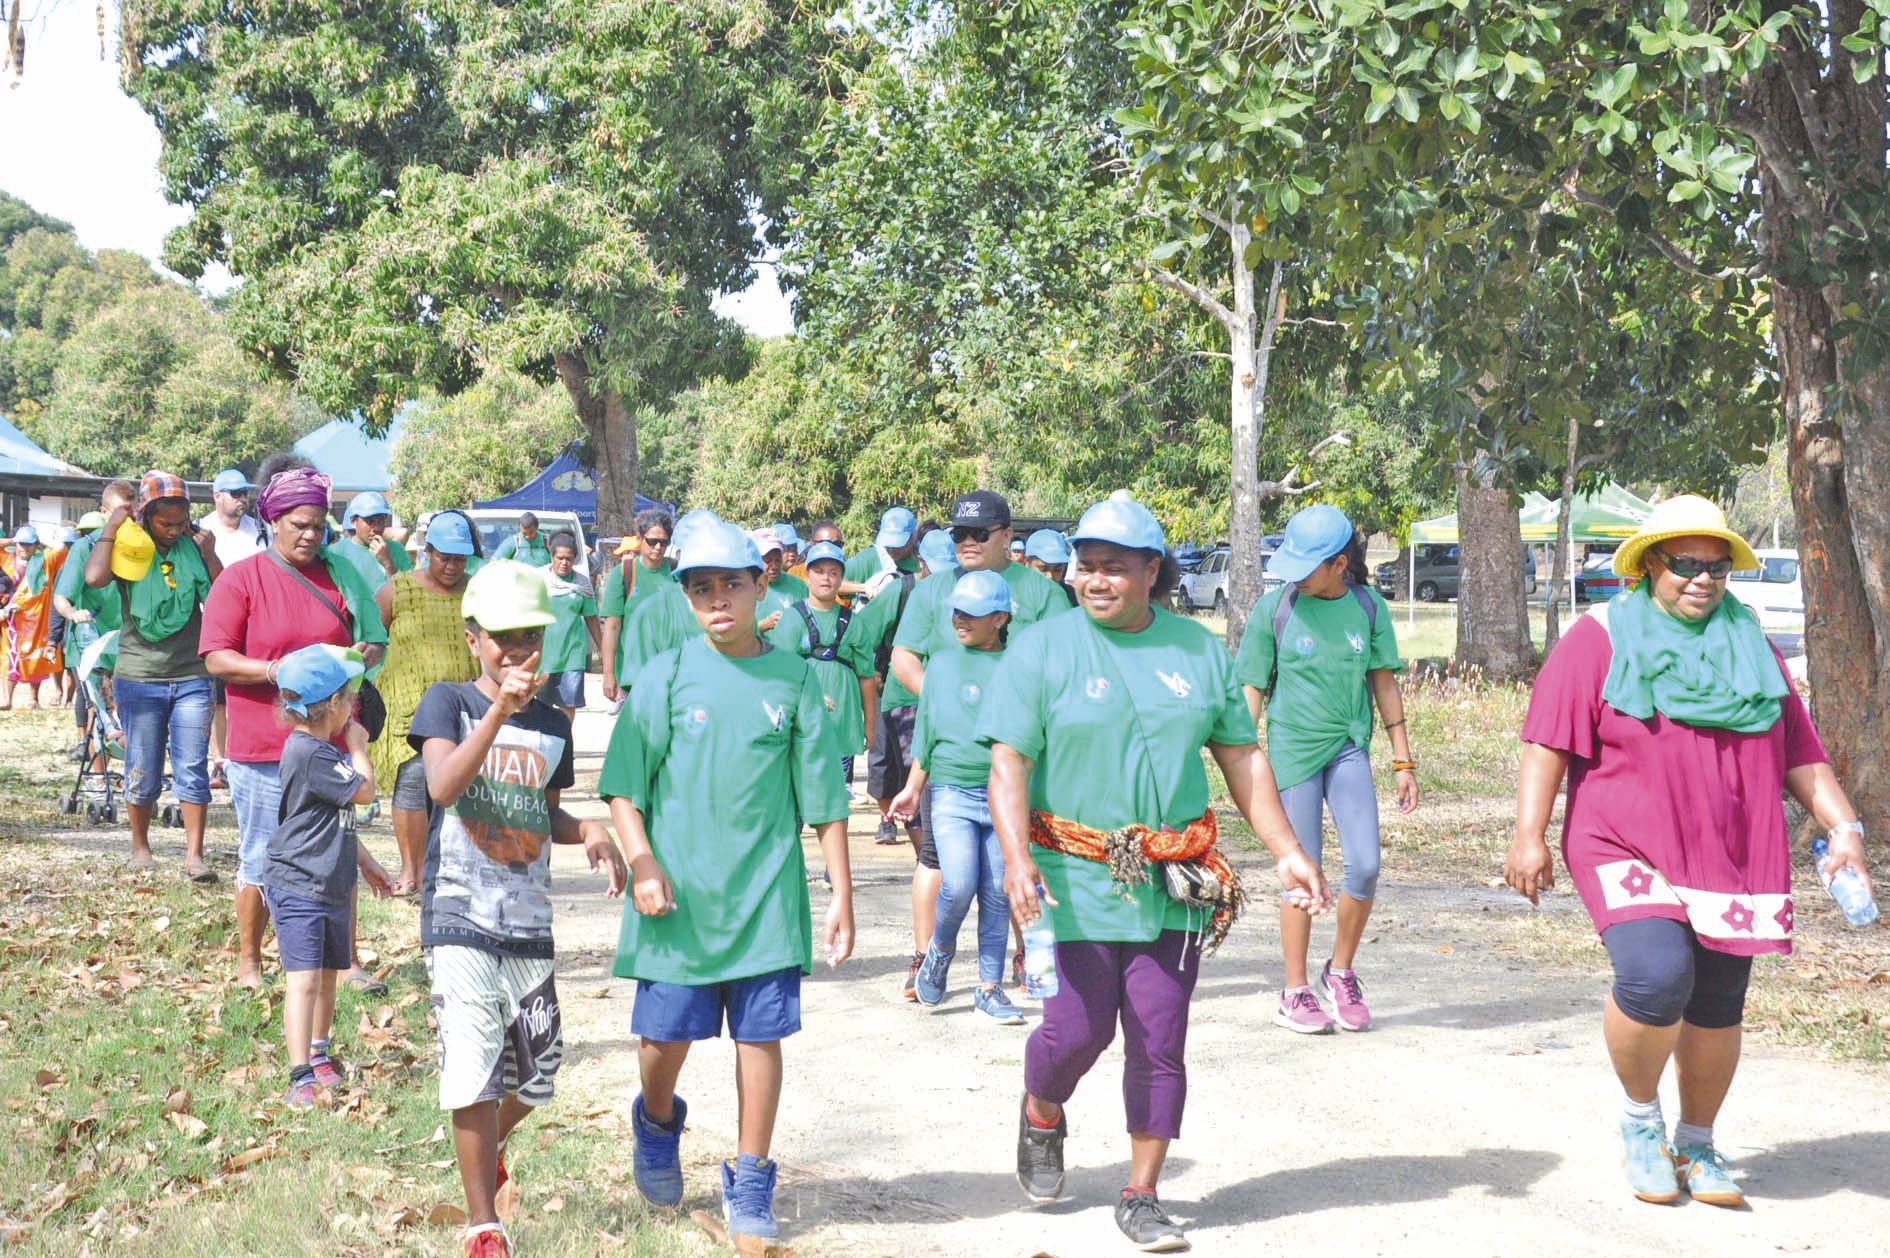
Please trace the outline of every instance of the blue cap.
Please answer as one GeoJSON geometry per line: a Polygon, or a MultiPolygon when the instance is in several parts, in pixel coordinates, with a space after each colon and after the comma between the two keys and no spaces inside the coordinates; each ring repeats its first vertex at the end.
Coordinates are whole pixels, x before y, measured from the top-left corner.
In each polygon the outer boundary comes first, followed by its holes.
{"type": "Polygon", "coordinates": [[[1052,529],[1038,529],[1030,535],[1025,546],[1026,556],[1049,565],[1067,564],[1071,558],[1070,546],[1062,534],[1052,529]]]}
{"type": "Polygon", "coordinates": [[[80,540],[80,534],[76,528],[68,526],[61,531],[59,539],[61,545],[70,546],[80,540]]]}
{"type": "Polygon", "coordinates": [[[348,649],[320,643],[298,649],[283,659],[276,670],[276,684],[279,690],[293,693],[298,697],[295,703],[284,702],[285,709],[301,716],[307,716],[308,705],[322,703],[364,675],[366,665],[358,654],[348,649]]]}
{"type": "Polygon", "coordinates": [[[356,495],[349,503],[344,513],[343,524],[348,525],[358,518],[392,514],[391,508],[383,495],[377,492],[366,491],[356,495]]]}
{"type": "Polygon", "coordinates": [[[1014,609],[1010,585],[998,573],[986,570],[977,570],[964,573],[958,577],[949,600],[952,610],[974,617],[1000,612],[1009,613],[1014,609]]]}
{"type": "Polygon", "coordinates": [[[721,524],[721,519],[717,514],[707,509],[698,508],[688,512],[677,519],[672,530],[670,553],[673,558],[678,558],[690,539],[690,535],[705,524],[721,524]]]}
{"type": "MultiPolygon", "coordinates": [[[[441,554],[471,557],[475,554],[471,525],[465,516],[456,512],[441,512],[435,514],[429,521],[425,536],[425,546],[441,554]]],[[[360,495],[350,505],[350,520],[354,514],[354,508],[365,495],[360,495]]]]}
{"type": "Polygon", "coordinates": [[[1267,562],[1266,574],[1285,582],[1297,582],[1303,580],[1322,564],[1344,551],[1354,538],[1354,527],[1342,511],[1329,505],[1319,504],[1301,509],[1290,518],[1285,529],[1282,543],[1267,562]]]}
{"type": "Polygon", "coordinates": [[[1085,512],[1070,540],[1073,546],[1088,541],[1105,542],[1132,549],[1164,553],[1166,548],[1163,530],[1153,514],[1126,490],[1119,490],[1085,512]]]}
{"type": "Polygon", "coordinates": [[[804,561],[809,568],[817,561],[832,561],[841,563],[843,568],[848,558],[842,549],[834,543],[825,541],[815,543],[805,552],[804,561]]]}
{"type": "Polygon", "coordinates": [[[697,569],[751,570],[758,573],[763,569],[762,557],[753,539],[745,530],[717,519],[697,521],[689,530],[687,540],[675,570],[678,576],[697,569]]]}
{"type": "Polygon", "coordinates": [[[23,525],[16,531],[13,540],[16,545],[40,545],[40,538],[34,525],[23,525]]]}
{"type": "Polygon", "coordinates": [[[240,469],[228,468],[217,473],[212,483],[213,493],[232,493],[251,490],[256,487],[240,469]]]}
{"type": "Polygon", "coordinates": [[[797,549],[804,543],[796,530],[791,524],[784,522],[778,522],[772,526],[775,536],[784,548],[797,549]]]}
{"type": "Polygon", "coordinates": [[[931,573],[936,574],[956,571],[958,567],[955,547],[947,530],[934,528],[921,539],[918,552],[920,559],[931,573]]]}
{"type": "Polygon", "coordinates": [[[881,517],[876,540],[877,545],[893,549],[903,547],[910,542],[917,528],[917,519],[912,511],[902,506],[895,506],[887,510],[881,517]]]}

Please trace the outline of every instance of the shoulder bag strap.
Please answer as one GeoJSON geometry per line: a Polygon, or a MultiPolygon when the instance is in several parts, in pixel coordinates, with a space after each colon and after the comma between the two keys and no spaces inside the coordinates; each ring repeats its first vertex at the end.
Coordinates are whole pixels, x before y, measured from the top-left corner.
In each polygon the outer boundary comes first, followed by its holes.
{"type": "Polygon", "coordinates": [[[290,564],[271,548],[268,552],[270,559],[294,580],[309,592],[341,624],[351,643],[355,641],[355,629],[350,618],[323,594],[321,590],[310,581],[294,566],[290,564]]]}

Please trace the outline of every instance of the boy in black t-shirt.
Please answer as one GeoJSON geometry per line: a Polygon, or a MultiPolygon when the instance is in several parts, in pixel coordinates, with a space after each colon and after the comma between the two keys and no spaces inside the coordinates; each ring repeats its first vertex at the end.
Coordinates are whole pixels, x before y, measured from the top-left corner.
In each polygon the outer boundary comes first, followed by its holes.
{"type": "Polygon", "coordinates": [[[352,805],[373,801],[374,787],[365,728],[351,719],[355,689],[365,665],[355,652],[318,644],[302,648],[282,660],[276,671],[280,707],[292,730],[280,759],[281,800],[278,826],[268,842],[262,892],[275,927],[287,986],[284,1008],[285,1042],[291,1068],[285,1102],[294,1110],[311,1107],[320,1089],[342,1082],[342,1064],[330,1051],[337,976],[352,965],[351,916],[357,870],[378,896],[391,890],[386,873],[356,839],[352,805]],[[346,758],[332,743],[341,734],[349,750],[346,758]]]}

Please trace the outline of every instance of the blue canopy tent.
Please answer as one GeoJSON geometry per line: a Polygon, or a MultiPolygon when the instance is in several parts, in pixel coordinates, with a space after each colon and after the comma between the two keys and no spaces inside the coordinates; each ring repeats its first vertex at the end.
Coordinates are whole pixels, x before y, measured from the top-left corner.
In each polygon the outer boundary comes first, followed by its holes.
{"type": "MultiPolygon", "coordinates": [[[[478,508],[544,511],[566,511],[574,513],[586,529],[596,528],[597,484],[592,472],[580,463],[573,448],[568,448],[532,481],[518,490],[498,498],[473,504],[478,508]]],[[[665,506],[639,494],[634,495],[636,511],[665,506]]]]}

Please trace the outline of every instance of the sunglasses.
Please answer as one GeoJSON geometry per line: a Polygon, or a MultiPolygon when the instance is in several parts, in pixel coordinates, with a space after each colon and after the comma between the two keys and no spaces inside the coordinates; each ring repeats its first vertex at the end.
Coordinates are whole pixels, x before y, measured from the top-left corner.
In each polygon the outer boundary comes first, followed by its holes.
{"type": "Polygon", "coordinates": [[[988,528],[961,526],[951,529],[951,536],[954,543],[961,543],[970,541],[980,544],[986,543],[996,530],[988,528]]]}
{"type": "Polygon", "coordinates": [[[1673,574],[1684,581],[1691,581],[1703,574],[1715,581],[1726,580],[1733,567],[1733,562],[1730,558],[1712,561],[1706,561],[1683,556],[1673,556],[1656,549],[1654,553],[1673,574]]]}
{"type": "Polygon", "coordinates": [[[165,560],[159,564],[160,572],[169,588],[173,590],[178,588],[174,576],[175,567],[173,561],[165,560]]]}
{"type": "Polygon", "coordinates": [[[645,535],[641,539],[645,546],[655,549],[666,548],[670,543],[670,537],[661,535],[645,535]]]}

